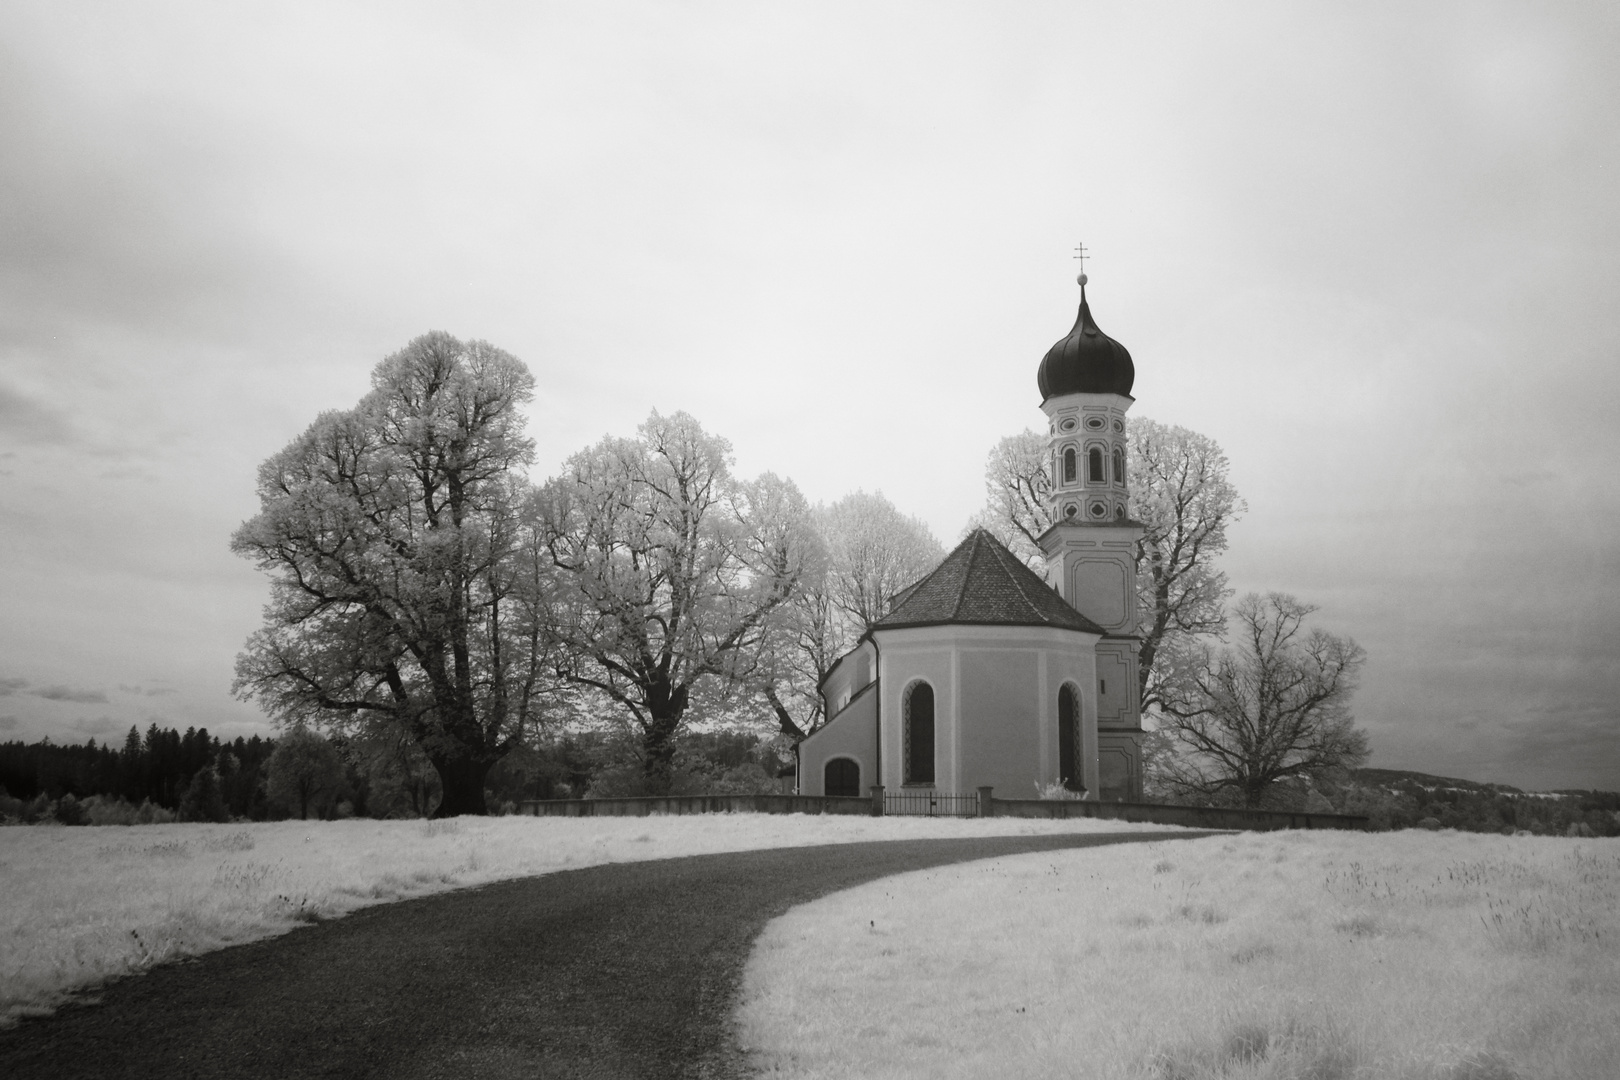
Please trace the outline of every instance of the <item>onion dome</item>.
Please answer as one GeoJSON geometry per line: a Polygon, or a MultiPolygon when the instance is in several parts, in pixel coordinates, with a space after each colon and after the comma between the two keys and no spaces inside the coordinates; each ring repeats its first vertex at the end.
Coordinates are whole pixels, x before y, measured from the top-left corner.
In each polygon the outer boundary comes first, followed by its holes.
{"type": "Polygon", "coordinates": [[[1082,296],[1076,323],[1070,333],[1051,347],[1041,362],[1038,373],[1038,384],[1043,400],[1071,393],[1107,393],[1129,397],[1134,381],[1134,366],[1130,355],[1124,346],[1100,331],[1091,314],[1085,294],[1086,275],[1081,275],[1082,296]]]}

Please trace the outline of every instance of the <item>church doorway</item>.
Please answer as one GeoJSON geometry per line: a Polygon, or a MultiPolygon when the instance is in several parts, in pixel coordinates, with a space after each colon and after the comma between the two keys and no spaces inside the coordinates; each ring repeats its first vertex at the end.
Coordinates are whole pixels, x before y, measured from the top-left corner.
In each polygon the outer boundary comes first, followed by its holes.
{"type": "Polygon", "coordinates": [[[827,762],[824,769],[824,795],[829,796],[860,796],[860,768],[857,762],[848,758],[835,758],[827,762]]]}

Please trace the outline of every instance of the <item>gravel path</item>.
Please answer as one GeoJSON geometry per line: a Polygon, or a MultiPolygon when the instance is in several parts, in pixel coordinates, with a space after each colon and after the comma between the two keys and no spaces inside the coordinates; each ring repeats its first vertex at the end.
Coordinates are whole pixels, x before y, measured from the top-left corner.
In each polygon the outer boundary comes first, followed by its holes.
{"type": "Polygon", "coordinates": [[[891,874],[970,860],[1063,848],[1206,835],[1177,833],[1072,834],[866,843],[743,852],[591,867],[379,906],[254,944],[230,948],[109,985],[94,1006],[75,1006],[0,1033],[0,1076],[10,1080],[119,1077],[344,1078],[599,1078],[736,1077],[748,1071],[732,1041],[730,1019],[738,980],[755,938],[769,920],[800,903],[891,874]]]}

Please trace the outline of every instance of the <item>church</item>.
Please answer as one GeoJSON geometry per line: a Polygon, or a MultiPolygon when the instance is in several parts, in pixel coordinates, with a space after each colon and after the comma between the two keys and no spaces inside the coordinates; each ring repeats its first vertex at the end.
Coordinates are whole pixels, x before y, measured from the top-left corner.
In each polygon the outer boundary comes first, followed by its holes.
{"type": "Polygon", "coordinates": [[[1046,353],[1036,375],[1048,426],[1051,520],[1057,522],[1039,538],[1045,576],[1032,570],[985,530],[975,529],[933,571],[898,594],[889,609],[828,672],[819,687],[828,721],[798,745],[798,791],[811,795],[865,795],[874,784],[891,791],[966,795],[990,785],[1000,798],[1035,798],[1039,786],[1059,785],[1099,800],[1140,801],[1142,785],[1135,546],[1144,529],[1127,515],[1126,414],[1133,402],[1134,365],[1127,349],[1100,331],[1089,308],[1082,273],[1079,314],[1072,330],[1046,353]]]}

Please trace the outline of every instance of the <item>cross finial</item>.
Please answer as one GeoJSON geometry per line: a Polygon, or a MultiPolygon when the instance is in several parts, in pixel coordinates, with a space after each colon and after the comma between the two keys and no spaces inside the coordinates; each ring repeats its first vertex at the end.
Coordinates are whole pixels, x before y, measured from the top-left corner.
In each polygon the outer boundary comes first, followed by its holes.
{"type": "Polygon", "coordinates": [[[1079,260],[1081,264],[1081,273],[1078,279],[1079,284],[1084,285],[1087,279],[1085,273],[1085,261],[1088,255],[1083,242],[1076,245],[1074,258],[1079,260]]]}

